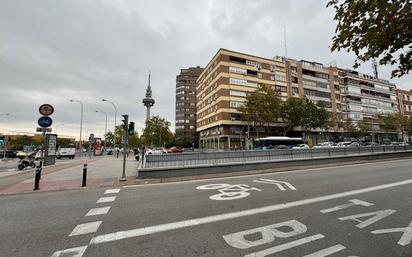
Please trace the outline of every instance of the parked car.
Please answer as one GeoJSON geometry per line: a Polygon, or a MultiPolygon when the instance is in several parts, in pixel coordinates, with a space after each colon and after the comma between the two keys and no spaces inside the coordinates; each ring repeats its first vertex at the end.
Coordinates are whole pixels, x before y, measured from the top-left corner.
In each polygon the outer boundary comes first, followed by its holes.
{"type": "Polygon", "coordinates": [[[334,147],[334,146],[333,142],[325,142],[321,143],[313,147],[314,148],[329,148],[334,147]]]}
{"type": "Polygon", "coordinates": [[[114,151],[112,148],[107,148],[106,151],[107,155],[113,155],[114,151]]]}
{"type": "Polygon", "coordinates": [[[182,148],[177,146],[174,146],[168,149],[167,150],[168,153],[182,153],[183,151],[183,149],[182,148]]]}
{"type": "Polygon", "coordinates": [[[361,145],[357,142],[352,142],[352,143],[347,146],[349,147],[358,147],[361,145]]]}
{"type": "Polygon", "coordinates": [[[335,146],[340,147],[347,147],[351,144],[353,143],[350,141],[345,141],[343,142],[336,143],[338,144],[335,146]]]}
{"type": "Polygon", "coordinates": [[[151,149],[150,149],[145,153],[148,155],[156,155],[167,154],[167,152],[165,148],[161,147],[156,147],[151,149]]]}
{"type": "MultiPolygon", "coordinates": [[[[6,150],[5,155],[6,158],[16,158],[16,154],[18,154],[14,151],[8,150],[6,150]]],[[[4,156],[4,151],[2,151],[4,150],[0,151],[0,158],[3,158],[4,156]]]]}
{"type": "Polygon", "coordinates": [[[57,151],[56,153],[56,157],[57,159],[61,159],[63,157],[68,157],[70,159],[74,159],[75,157],[76,149],[74,145],[69,145],[65,146],[59,146],[57,151]]]}
{"type": "Polygon", "coordinates": [[[296,146],[292,147],[292,149],[309,149],[309,146],[306,144],[299,144],[296,146]]]}

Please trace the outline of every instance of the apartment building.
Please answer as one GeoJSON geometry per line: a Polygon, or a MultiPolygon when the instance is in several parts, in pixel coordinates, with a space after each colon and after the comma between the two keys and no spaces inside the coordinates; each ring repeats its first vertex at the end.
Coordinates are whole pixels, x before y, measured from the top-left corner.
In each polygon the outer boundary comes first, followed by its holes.
{"type": "Polygon", "coordinates": [[[351,70],[347,70],[339,69],[339,76],[344,94],[344,98],[343,102],[346,103],[346,109],[342,112],[344,113],[343,118],[352,120],[355,124],[360,121],[364,121],[370,125],[371,129],[371,133],[374,142],[381,141],[383,132],[385,133],[379,120],[379,116],[398,112],[398,106],[397,93],[395,84],[391,83],[387,80],[377,78],[351,70]]]}
{"type": "MultiPolygon", "coordinates": [[[[355,124],[360,120],[368,122],[372,127],[372,132],[377,135],[376,141],[383,131],[377,119],[379,115],[392,113],[397,111],[398,105],[396,95],[396,86],[387,80],[377,79],[371,76],[354,71],[341,69],[335,66],[326,66],[321,63],[280,57],[275,57],[270,59],[224,49],[219,49],[197,80],[197,131],[199,132],[201,147],[212,149],[248,149],[256,136],[279,135],[281,123],[272,125],[271,130],[267,131],[263,128],[255,128],[242,119],[238,109],[246,100],[246,96],[260,87],[272,87],[280,92],[280,96],[283,101],[290,97],[306,98],[315,103],[321,101],[325,104],[328,111],[333,114],[336,119],[346,121],[350,118],[355,124]]],[[[337,126],[327,131],[337,135],[344,131],[342,127],[337,126]]],[[[294,135],[302,135],[300,128],[295,128],[294,135]]]]}
{"type": "Polygon", "coordinates": [[[397,89],[398,108],[400,113],[403,115],[410,117],[412,117],[412,90],[408,91],[407,90],[397,89]]]}
{"type": "Polygon", "coordinates": [[[196,132],[196,81],[199,76],[204,69],[199,66],[195,67],[190,67],[186,69],[181,69],[180,74],[176,76],[176,95],[175,118],[175,130],[176,144],[183,146],[190,146],[197,141],[196,132]]]}

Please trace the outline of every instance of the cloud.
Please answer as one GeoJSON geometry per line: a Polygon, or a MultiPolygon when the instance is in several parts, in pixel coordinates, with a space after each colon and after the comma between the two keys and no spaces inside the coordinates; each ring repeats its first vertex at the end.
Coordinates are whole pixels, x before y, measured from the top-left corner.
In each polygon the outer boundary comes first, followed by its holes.
{"type": "MultiPolygon", "coordinates": [[[[68,99],[78,99],[84,103],[84,138],[92,132],[101,137],[104,130],[104,116],[94,110],[106,111],[109,116],[109,130],[114,126],[114,110],[110,104],[101,102],[104,97],[116,103],[119,109],[118,125],[122,114],[128,113],[140,131],[144,127],[145,109],[141,102],[146,89],[148,71],[152,70],[152,89],[156,103],[152,110],[153,114],[161,116],[174,123],[175,97],[175,78],[181,68],[200,65],[204,67],[220,47],[267,57],[284,54],[284,28],[286,33],[288,56],[297,59],[306,59],[326,63],[334,61],[340,66],[350,68],[355,57],[347,53],[331,53],[328,48],[334,32],[333,9],[327,9],[323,1],[296,1],[264,0],[258,1],[221,0],[198,1],[182,0],[176,1],[90,0],[57,1],[49,0],[3,0],[0,12],[0,113],[11,112],[10,116],[0,116],[0,131],[17,131],[34,132],[39,115],[37,109],[40,104],[47,103],[54,105],[56,112],[52,117],[59,133],[78,137],[80,117],[80,104],[70,103],[68,99]]],[[[394,81],[401,87],[412,88],[411,75],[394,81]]],[[[382,78],[390,76],[390,67],[379,67],[382,78]]],[[[371,73],[370,63],[361,67],[360,72],[371,73]]]]}

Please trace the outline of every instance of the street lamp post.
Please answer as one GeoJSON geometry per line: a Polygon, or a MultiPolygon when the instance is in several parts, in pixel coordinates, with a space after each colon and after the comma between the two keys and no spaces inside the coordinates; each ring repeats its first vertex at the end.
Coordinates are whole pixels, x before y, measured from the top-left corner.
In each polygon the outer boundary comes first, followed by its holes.
{"type": "Polygon", "coordinates": [[[79,100],[75,100],[71,99],[70,102],[75,102],[80,103],[81,107],[81,113],[80,128],[79,144],[79,149],[81,152],[82,146],[82,131],[83,115],[83,103],[79,100]]]}
{"type": "Polygon", "coordinates": [[[103,102],[107,102],[112,104],[114,108],[115,112],[114,126],[114,130],[113,132],[114,136],[113,143],[114,144],[114,148],[116,148],[116,136],[115,132],[116,133],[117,117],[117,106],[111,101],[106,99],[102,99],[103,102]]]}
{"type": "Polygon", "coordinates": [[[106,152],[106,143],[107,139],[106,141],[107,127],[107,117],[108,117],[106,112],[96,110],[95,112],[98,113],[103,113],[105,116],[105,132],[104,136],[105,138],[104,149],[105,149],[104,151],[106,152]]]}
{"type": "MultiPolygon", "coordinates": [[[[6,140],[4,140],[3,153],[3,159],[6,159],[6,149],[7,151],[6,146],[6,140]]],[[[0,116],[8,116],[11,114],[9,113],[1,113],[0,116]]]]}

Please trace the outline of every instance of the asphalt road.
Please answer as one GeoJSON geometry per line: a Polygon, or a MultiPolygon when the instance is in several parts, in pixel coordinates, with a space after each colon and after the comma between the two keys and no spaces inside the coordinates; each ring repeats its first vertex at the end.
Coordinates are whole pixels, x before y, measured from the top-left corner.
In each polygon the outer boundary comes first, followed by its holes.
{"type": "Polygon", "coordinates": [[[87,189],[14,195],[0,197],[0,256],[54,256],[89,257],[172,256],[176,257],[191,256],[306,256],[310,257],[337,256],[379,257],[412,256],[412,159],[401,160],[269,174],[151,185],[123,187],[118,190],[98,189],[87,189]]]}

